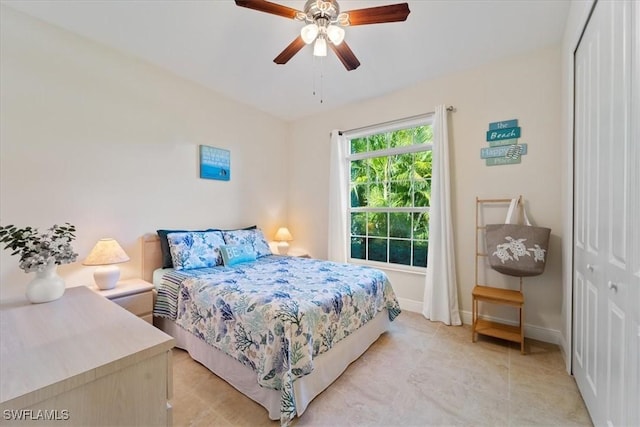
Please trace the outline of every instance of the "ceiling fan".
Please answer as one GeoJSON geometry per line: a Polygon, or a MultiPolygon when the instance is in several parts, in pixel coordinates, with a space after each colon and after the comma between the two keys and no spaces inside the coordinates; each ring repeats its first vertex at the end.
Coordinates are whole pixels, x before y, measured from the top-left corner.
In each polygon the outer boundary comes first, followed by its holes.
{"type": "Polygon", "coordinates": [[[275,58],[274,62],[278,64],[285,64],[307,44],[314,43],[313,56],[327,56],[327,45],[332,49],[348,71],[354,70],[360,66],[360,62],[344,40],[345,32],[342,26],[352,26],[405,21],[410,13],[408,4],[404,3],[353,10],[341,13],[337,0],[307,0],[303,12],[292,8],[264,0],[235,0],[235,5],[308,23],[302,29],[300,35],[275,58]]]}

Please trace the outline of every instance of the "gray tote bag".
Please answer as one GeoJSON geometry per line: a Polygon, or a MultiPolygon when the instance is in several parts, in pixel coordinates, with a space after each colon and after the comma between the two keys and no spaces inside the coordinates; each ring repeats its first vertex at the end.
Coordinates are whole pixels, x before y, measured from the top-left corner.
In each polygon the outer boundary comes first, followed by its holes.
{"type": "Polygon", "coordinates": [[[540,275],[544,272],[547,256],[549,238],[551,230],[548,228],[532,226],[523,207],[525,224],[512,224],[512,217],[516,208],[520,204],[518,199],[512,199],[504,224],[487,224],[486,229],[486,238],[487,252],[491,268],[501,273],[512,276],[525,277],[540,275]]]}

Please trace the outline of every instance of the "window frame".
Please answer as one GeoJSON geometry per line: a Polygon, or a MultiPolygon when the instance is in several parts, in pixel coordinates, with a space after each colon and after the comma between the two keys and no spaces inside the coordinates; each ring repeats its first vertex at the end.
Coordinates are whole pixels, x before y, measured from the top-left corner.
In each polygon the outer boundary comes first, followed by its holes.
{"type": "MultiPolygon", "coordinates": [[[[367,265],[388,270],[422,274],[426,274],[426,267],[371,260],[351,257],[352,213],[364,212],[403,213],[430,213],[430,207],[379,207],[353,208],[350,201],[351,191],[351,162],[361,160],[378,157],[433,151],[433,143],[416,144],[351,154],[351,139],[364,138],[374,135],[425,126],[433,126],[433,113],[389,122],[343,133],[347,144],[349,153],[346,157],[347,168],[346,172],[348,177],[346,191],[348,203],[346,213],[346,241],[348,242],[347,257],[348,262],[356,264],[367,265]]],[[[391,238],[387,229],[386,242],[391,238]]],[[[414,242],[413,235],[409,240],[414,242]]],[[[387,247],[387,260],[389,253],[387,247]]],[[[369,238],[368,234],[364,238],[369,238]]]]}

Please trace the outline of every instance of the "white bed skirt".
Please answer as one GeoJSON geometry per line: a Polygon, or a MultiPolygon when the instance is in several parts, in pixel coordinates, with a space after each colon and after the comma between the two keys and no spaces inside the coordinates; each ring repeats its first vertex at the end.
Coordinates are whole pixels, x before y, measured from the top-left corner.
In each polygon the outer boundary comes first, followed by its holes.
{"type": "MultiPolygon", "coordinates": [[[[204,342],[179,326],[169,319],[156,317],[153,324],[176,339],[176,347],[186,350],[193,359],[201,363],[218,376],[226,381],[239,391],[267,409],[271,420],[280,420],[280,391],[262,387],[258,385],[256,372],[238,361],[204,342]]],[[[297,416],[301,416],[311,401],[341,375],[348,366],[365,352],[369,346],[377,340],[381,334],[388,330],[390,323],[387,310],[383,309],[376,317],[353,333],[337,343],[331,350],[313,359],[314,369],[312,373],[297,379],[294,383],[294,394],[297,411],[297,416]]]]}

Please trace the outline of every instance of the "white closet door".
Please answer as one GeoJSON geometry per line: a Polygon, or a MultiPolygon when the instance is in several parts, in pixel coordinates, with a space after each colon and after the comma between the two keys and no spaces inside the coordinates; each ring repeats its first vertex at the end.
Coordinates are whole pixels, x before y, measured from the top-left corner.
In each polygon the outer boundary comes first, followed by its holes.
{"type": "Polygon", "coordinates": [[[599,340],[602,324],[603,287],[599,286],[602,270],[598,263],[601,257],[603,236],[599,224],[604,208],[606,186],[602,181],[601,172],[603,160],[601,138],[601,123],[606,120],[606,113],[603,109],[601,77],[608,73],[603,64],[608,61],[609,50],[601,48],[606,35],[605,14],[602,10],[602,4],[597,5],[575,55],[575,128],[574,169],[574,322],[573,369],[580,391],[592,417],[595,422],[598,402],[605,395],[601,391],[599,340]]]}
{"type": "Polygon", "coordinates": [[[574,313],[573,369],[578,385],[594,422],[598,426],[627,426],[637,419],[637,408],[640,403],[638,385],[637,324],[640,311],[638,249],[640,214],[638,203],[640,189],[637,170],[640,166],[637,133],[638,112],[633,100],[638,78],[632,75],[633,54],[638,42],[635,38],[635,6],[632,1],[598,1],[575,55],[575,102],[574,313]]]}
{"type": "Polygon", "coordinates": [[[629,30],[631,41],[630,53],[631,59],[631,133],[629,159],[628,163],[631,175],[629,198],[630,211],[628,220],[631,225],[630,236],[631,242],[630,283],[630,292],[628,304],[634,311],[630,317],[630,342],[628,346],[630,370],[627,393],[628,425],[633,426],[640,426],[640,3],[636,1],[631,4],[631,17],[632,24],[629,30]]]}

